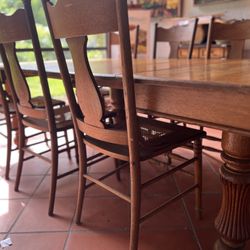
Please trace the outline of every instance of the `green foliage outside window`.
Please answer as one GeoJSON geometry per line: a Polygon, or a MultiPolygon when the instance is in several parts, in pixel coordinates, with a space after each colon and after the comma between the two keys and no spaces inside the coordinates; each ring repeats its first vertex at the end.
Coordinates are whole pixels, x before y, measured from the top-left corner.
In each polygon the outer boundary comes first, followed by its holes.
{"type": "MultiPolygon", "coordinates": [[[[52,43],[50,36],[41,2],[41,0],[32,0],[32,6],[36,22],[37,29],[41,46],[43,48],[53,48],[52,43]]],[[[14,13],[16,9],[24,7],[23,6],[22,0],[0,0],[0,12],[5,14],[10,15],[14,13]]],[[[65,91],[61,80],[49,79],[49,83],[50,89],[52,96],[59,98],[65,98],[65,91]]],[[[101,35],[90,36],[88,39],[88,47],[105,47],[106,43],[105,34],[101,35]]],[[[27,79],[29,85],[31,90],[31,93],[33,97],[41,95],[41,86],[39,83],[39,77],[32,77],[27,79]]],[[[33,52],[19,52],[18,55],[20,61],[34,61],[35,59],[33,52]]],[[[100,50],[92,50],[88,52],[89,58],[102,58],[106,56],[106,51],[100,50]]],[[[32,48],[31,41],[23,41],[17,43],[16,46],[18,48],[32,48]]],[[[55,60],[56,58],[54,52],[43,52],[43,56],[44,60],[55,60]]],[[[65,52],[66,58],[70,58],[69,52],[65,52]]],[[[67,47],[66,41],[62,46],[67,47]]],[[[57,0],[52,0],[54,4],[57,0]]]]}
{"type": "MultiPolygon", "coordinates": [[[[42,6],[41,0],[31,0],[37,28],[40,42],[42,48],[53,48],[52,43],[47,25],[45,18],[44,12],[42,6]]],[[[5,15],[10,15],[14,13],[16,9],[24,7],[23,6],[22,0],[7,0],[3,1],[0,1],[0,12],[7,14],[5,15]]],[[[90,36],[88,40],[88,47],[106,47],[106,42],[105,35],[100,35],[90,36]]],[[[34,61],[34,56],[32,52],[19,52],[18,56],[21,61],[34,61]]],[[[106,52],[102,50],[90,50],[89,53],[89,58],[101,58],[105,57],[106,52]]],[[[23,41],[17,43],[17,48],[32,48],[31,41],[23,41]]],[[[55,60],[55,56],[54,52],[43,52],[44,60],[55,60]]],[[[65,53],[66,57],[69,57],[69,53],[65,53]]],[[[62,46],[67,47],[66,42],[62,46]]],[[[51,2],[56,2],[55,0],[51,2]]]]}

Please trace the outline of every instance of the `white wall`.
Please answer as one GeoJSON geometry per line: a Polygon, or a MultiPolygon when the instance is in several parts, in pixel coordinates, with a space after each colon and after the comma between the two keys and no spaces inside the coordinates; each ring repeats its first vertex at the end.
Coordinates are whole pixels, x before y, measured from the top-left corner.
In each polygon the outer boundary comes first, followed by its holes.
{"type": "MultiPolygon", "coordinates": [[[[200,5],[195,5],[193,4],[194,0],[183,0],[183,16],[189,17],[190,16],[199,16],[204,15],[219,14],[223,14],[222,18],[227,20],[234,19],[250,19],[250,0],[230,0],[232,1],[224,0],[220,0],[220,1],[208,4],[200,5]]],[[[248,58],[250,58],[250,41],[248,40],[245,45],[245,52],[244,56],[248,58]]]]}
{"type": "Polygon", "coordinates": [[[250,0],[230,0],[232,1],[221,0],[217,2],[212,3],[203,5],[195,5],[193,4],[194,0],[183,0],[183,15],[186,16],[197,16],[202,15],[219,14],[221,13],[225,19],[250,19],[250,0]]]}

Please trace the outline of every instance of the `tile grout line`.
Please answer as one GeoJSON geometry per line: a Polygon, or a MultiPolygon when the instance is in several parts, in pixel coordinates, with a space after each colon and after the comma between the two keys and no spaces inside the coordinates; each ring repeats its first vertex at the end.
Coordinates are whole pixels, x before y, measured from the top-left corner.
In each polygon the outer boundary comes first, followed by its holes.
{"type": "MultiPolygon", "coordinates": [[[[190,215],[187,208],[186,204],[183,197],[182,199],[181,197],[181,201],[185,212],[188,220],[191,227],[192,232],[193,234],[194,240],[195,240],[197,245],[200,250],[202,250],[201,244],[197,234],[193,223],[190,215]]],[[[181,191],[179,186],[174,175],[173,176],[173,177],[176,187],[179,193],[181,191]]]]}
{"type": "Polygon", "coordinates": [[[72,227],[74,220],[76,211],[76,207],[72,217],[71,222],[69,226],[69,229],[67,231],[67,236],[65,240],[63,250],[66,250],[66,248],[70,235],[72,231],[72,227]]]}
{"type": "Polygon", "coordinates": [[[208,155],[207,155],[209,160],[207,160],[208,166],[215,175],[219,177],[220,176],[219,171],[215,171],[215,170],[212,166],[212,162],[211,164],[210,160],[216,161],[214,162],[218,162],[216,163],[221,166],[222,165],[224,164],[223,161],[217,160],[219,159],[214,159],[214,158],[208,155]]]}
{"type": "MultiPolygon", "coordinates": [[[[195,228],[192,222],[192,220],[189,213],[185,203],[184,198],[179,199],[181,200],[185,213],[193,234],[194,240],[195,240],[197,245],[200,250],[202,250],[202,249],[199,239],[195,230],[195,228]]],[[[177,191],[179,194],[181,190],[180,190],[179,186],[175,177],[175,174],[174,174],[172,175],[171,176],[173,180],[177,191]]],[[[168,166],[167,166],[168,168],[170,167],[168,166]]]]}
{"type": "Polygon", "coordinates": [[[11,232],[11,231],[15,225],[16,223],[23,213],[25,209],[31,201],[34,196],[35,193],[38,189],[43,181],[47,175],[47,172],[51,169],[49,168],[45,174],[44,173],[43,177],[40,182],[34,190],[32,194],[27,200],[28,201],[24,208],[20,211],[19,215],[17,216],[15,220],[12,224],[7,233],[6,233],[4,238],[6,238],[11,232]]]}

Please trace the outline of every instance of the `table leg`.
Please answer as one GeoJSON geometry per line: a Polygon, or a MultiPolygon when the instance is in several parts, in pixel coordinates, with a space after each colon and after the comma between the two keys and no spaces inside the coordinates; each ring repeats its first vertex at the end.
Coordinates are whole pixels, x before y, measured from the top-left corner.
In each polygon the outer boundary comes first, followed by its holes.
{"type": "Polygon", "coordinates": [[[250,237],[250,216],[249,212],[250,192],[250,137],[243,136],[233,133],[227,132],[223,132],[222,141],[222,146],[223,150],[222,157],[225,163],[221,168],[220,171],[221,180],[223,188],[221,208],[215,222],[215,226],[220,235],[220,239],[215,243],[214,250],[236,250],[244,249],[245,243],[250,237]]]}

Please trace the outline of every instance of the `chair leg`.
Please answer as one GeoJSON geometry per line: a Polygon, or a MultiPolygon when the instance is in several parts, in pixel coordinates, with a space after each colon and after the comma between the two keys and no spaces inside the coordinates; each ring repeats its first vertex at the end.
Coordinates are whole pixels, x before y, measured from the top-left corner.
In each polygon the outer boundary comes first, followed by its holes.
{"type": "Polygon", "coordinates": [[[44,140],[46,144],[47,147],[49,147],[49,142],[48,144],[49,140],[46,132],[44,132],[44,140]]]}
{"type": "Polygon", "coordinates": [[[51,177],[51,183],[49,199],[49,207],[48,214],[49,216],[53,216],[54,211],[54,207],[56,191],[57,182],[58,170],[58,148],[57,137],[56,133],[54,134],[51,133],[50,135],[51,139],[51,177]]]}
{"type": "Polygon", "coordinates": [[[5,179],[8,180],[9,180],[10,164],[11,157],[12,141],[12,132],[11,123],[9,119],[9,122],[7,121],[6,120],[7,124],[7,153],[6,164],[5,179]]]}
{"type": "MultiPolygon", "coordinates": [[[[120,165],[121,163],[121,161],[117,159],[114,159],[115,165],[116,170],[120,165]]],[[[120,171],[119,169],[116,173],[117,180],[120,181],[121,181],[120,171]]]]}
{"type": "Polygon", "coordinates": [[[68,158],[71,159],[71,154],[69,144],[69,142],[67,130],[63,132],[65,133],[64,134],[66,145],[67,150],[68,158]]]}
{"type": "Polygon", "coordinates": [[[86,178],[83,177],[83,175],[87,173],[87,161],[86,146],[82,144],[81,144],[78,146],[79,150],[79,156],[80,154],[79,161],[79,179],[78,194],[77,203],[76,214],[75,221],[76,219],[76,224],[80,224],[81,222],[81,217],[83,205],[84,198],[86,187],[85,189],[86,183],[86,178]]]}
{"type": "Polygon", "coordinates": [[[169,152],[165,154],[166,158],[166,163],[167,165],[171,165],[172,163],[171,153],[173,152],[169,152]]]}
{"type": "Polygon", "coordinates": [[[75,145],[75,154],[76,162],[79,166],[79,158],[78,143],[76,137],[76,135],[73,127],[73,133],[75,145]]]}
{"type": "Polygon", "coordinates": [[[25,134],[24,127],[23,125],[19,125],[18,128],[18,136],[19,136],[18,140],[19,156],[17,172],[15,184],[15,191],[17,191],[19,190],[19,186],[22,172],[24,157],[24,152],[23,148],[24,148],[26,143],[26,139],[25,134]]]}
{"type": "Polygon", "coordinates": [[[140,220],[141,200],[141,187],[140,166],[139,162],[136,164],[130,164],[131,185],[131,205],[130,234],[130,250],[137,250],[138,248],[139,234],[140,224],[140,220]]]}
{"type": "Polygon", "coordinates": [[[202,217],[202,140],[200,139],[198,139],[194,141],[194,156],[198,158],[197,159],[195,162],[195,183],[198,184],[198,188],[196,188],[195,193],[195,203],[196,215],[198,219],[201,219],[202,217]]]}

